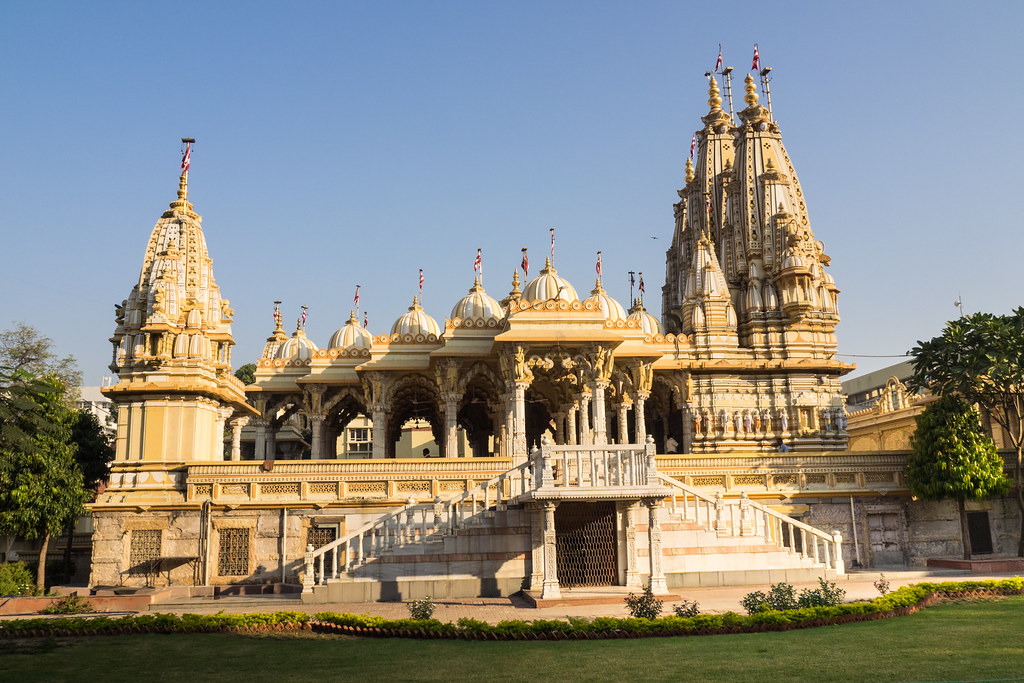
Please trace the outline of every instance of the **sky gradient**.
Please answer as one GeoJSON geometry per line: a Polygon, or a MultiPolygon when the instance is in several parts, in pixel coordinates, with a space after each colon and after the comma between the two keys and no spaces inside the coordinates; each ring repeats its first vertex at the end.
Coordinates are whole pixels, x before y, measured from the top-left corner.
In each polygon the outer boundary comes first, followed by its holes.
{"type": "Polygon", "coordinates": [[[440,324],[472,283],[476,249],[483,249],[484,286],[498,300],[506,294],[525,245],[535,275],[548,251],[548,227],[556,227],[556,266],[583,297],[593,287],[595,252],[602,250],[606,290],[627,306],[629,270],[644,271],[648,309],[659,314],[664,262],[691,137],[708,107],[706,79],[722,42],[725,64],[735,66],[739,94],[755,41],[772,73],[773,111],[806,195],[812,230],[824,244],[840,294],[839,352],[862,373],[894,363],[918,340],[939,334],[961,296],[965,312],[1005,313],[1022,303],[1020,158],[1024,158],[1024,131],[1012,118],[1024,105],[1016,69],[1024,3],[771,3],[729,4],[564,2],[102,3],[56,3],[10,5],[0,30],[0,85],[6,95],[0,116],[6,136],[0,169],[0,229],[6,257],[0,267],[0,326],[24,321],[52,338],[60,354],[74,353],[89,385],[108,375],[115,307],[137,282],[149,233],[176,192],[181,136],[194,137],[189,198],[201,215],[216,279],[235,311],[235,367],[256,358],[273,327],[273,300],[282,299],[286,331],[292,332],[301,305],[310,306],[306,333],[321,347],[347,319],[357,283],[373,334],[387,332],[417,293],[418,268],[425,272],[424,307],[440,324]]]}

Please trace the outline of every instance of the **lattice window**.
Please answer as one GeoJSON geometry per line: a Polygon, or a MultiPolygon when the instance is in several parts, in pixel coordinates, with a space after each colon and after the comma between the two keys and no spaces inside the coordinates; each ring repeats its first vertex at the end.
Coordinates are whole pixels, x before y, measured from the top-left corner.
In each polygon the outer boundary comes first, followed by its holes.
{"type": "Polygon", "coordinates": [[[212,484],[198,484],[194,486],[194,497],[208,497],[212,495],[212,484]]]}
{"type": "Polygon", "coordinates": [[[309,485],[309,493],[312,494],[321,495],[325,494],[334,495],[337,493],[337,483],[333,482],[311,482],[309,485]]]}
{"type": "Polygon", "coordinates": [[[774,486],[798,486],[798,476],[795,474],[782,474],[780,475],[774,475],[772,478],[774,486]]]}
{"type": "Polygon", "coordinates": [[[221,486],[221,495],[248,495],[248,484],[225,484],[221,486]]]}
{"type": "Polygon", "coordinates": [[[826,485],[826,475],[822,473],[815,473],[813,474],[806,474],[806,483],[809,485],[826,485]]]}
{"type": "Polygon", "coordinates": [[[300,485],[297,483],[266,483],[260,485],[260,493],[264,495],[288,495],[295,496],[299,495],[300,485]]]}
{"type": "Polygon", "coordinates": [[[249,550],[250,528],[221,528],[219,534],[218,573],[222,576],[243,576],[249,574],[249,550]]]}
{"type": "Polygon", "coordinates": [[[865,472],[865,481],[868,483],[893,483],[893,475],[889,472],[865,472]]]}
{"type": "Polygon", "coordinates": [[[856,478],[854,473],[837,473],[834,475],[836,484],[856,484],[856,478]]]}
{"type": "Polygon", "coordinates": [[[410,481],[408,482],[399,482],[396,487],[397,492],[402,493],[431,493],[431,485],[429,481],[410,481]]]}
{"type": "Polygon", "coordinates": [[[700,475],[691,477],[691,483],[693,486],[704,487],[724,487],[724,477],[719,475],[700,475]]]}
{"type": "Polygon", "coordinates": [[[765,482],[764,476],[760,475],[736,475],[732,477],[734,486],[764,486],[765,482]]]}
{"type": "Polygon", "coordinates": [[[386,495],[387,491],[385,482],[352,482],[347,485],[347,492],[351,494],[360,493],[364,493],[386,495]]]}
{"type": "Polygon", "coordinates": [[[439,483],[439,490],[445,492],[460,492],[465,491],[465,486],[463,482],[457,481],[443,481],[439,483]]]}
{"type": "Polygon", "coordinates": [[[130,547],[129,572],[135,574],[143,574],[149,571],[151,561],[160,557],[161,553],[162,532],[158,529],[151,530],[145,529],[131,530],[130,547]]]}

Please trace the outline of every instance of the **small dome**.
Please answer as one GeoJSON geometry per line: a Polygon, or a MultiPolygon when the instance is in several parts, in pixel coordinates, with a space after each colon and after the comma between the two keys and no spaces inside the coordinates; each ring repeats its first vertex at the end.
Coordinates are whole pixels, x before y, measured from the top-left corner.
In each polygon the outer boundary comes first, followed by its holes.
{"type": "Polygon", "coordinates": [[[450,318],[469,319],[500,320],[503,316],[503,312],[499,303],[487,294],[477,278],[468,294],[461,299],[452,310],[450,318]]]}
{"type": "Polygon", "coordinates": [[[301,329],[297,329],[289,339],[281,344],[277,352],[277,358],[284,360],[310,360],[314,354],[319,350],[316,344],[306,337],[305,333],[301,329]]]}
{"type": "Polygon", "coordinates": [[[599,279],[595,284],[595,286],[587,300],[598,304],[605,318],[614,322],[620,320],[625,320],[627,316],[626,312],[622,305],[606,293],[603,289],[599,279]]]}
{"type": "Polygon", "coordinates": [[[391,334],[408,335],[428,335],[432,334],[439,338],[441,333],[437,322],[424,312],[418,301],[418,297],[414,297],[414,300],[407,313],[403,314],[392,326],[391,334]]]}
{"type": "Polygon", "coordinates": [[[537,277],[528,284],[523,295],[523,300],[536,301],[560,300],[570,302],[579,300],[576,292],[572,285],[565,279],[558,277],[557,272],[551,265],[550,258],[546,258],[545,266],[537,277]]]}
{"type": "Polygon", "coordinates": [[[657,335],[661,333],[661,327],[659,321],[651,314],[647,312],[642,303],[637,302],[630,310],[629,319],[635,321],[640,327],[644,334],[651,335],[657,335]]]}
{"type": "Polygon", "coordinates": [[[371,337],[368,331],[359,325],[354,312],[355,311],[351,311],[349,320],[344,326],[336,331],[329,340],[328,348],[334,349],[355,350],[371,349],[371,337]]]}

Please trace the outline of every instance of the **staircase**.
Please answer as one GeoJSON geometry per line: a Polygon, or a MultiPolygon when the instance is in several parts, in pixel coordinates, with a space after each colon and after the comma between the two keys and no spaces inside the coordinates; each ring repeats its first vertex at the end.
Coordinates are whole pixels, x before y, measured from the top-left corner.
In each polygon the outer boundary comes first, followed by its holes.
{"type": "MultiPolygon", "coordinates": [[[[557,446],[545,442],[526,462],[468,490],[430,503],[409,502],[319,548],[307,547],[302,599],[306,602],[349,602],[512,594],[529,582],[531,553],[539,551],[540,517],[524,507],[524,503],[564,500],[612,500],[635,501],[641,496],[667,500],[668,519],[661,522],[663,566],[670,586],[707,586],[806,581],[843,573],[839,536],[823,532],[748,499],[744,493],[739,500],[711,497],[655,470],[653,442],[643,445],[591,446],[557,446]]],[[[650,564],[641,533],[636,534],[640,573],[650,564]]],[[[636,524],[636,531],[647,531],[647,524],[636,524]]]]}

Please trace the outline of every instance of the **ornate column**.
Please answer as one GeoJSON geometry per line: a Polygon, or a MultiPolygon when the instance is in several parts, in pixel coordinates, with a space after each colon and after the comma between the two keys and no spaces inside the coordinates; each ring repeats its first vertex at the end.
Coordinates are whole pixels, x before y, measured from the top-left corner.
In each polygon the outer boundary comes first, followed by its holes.
{"type": "Polygon", "coordinates": [[[248,423],[250,418],[246,416],[231,419],[230,424],[232,431],[231,452],[230,459],[233,461],[240,461],[240,439],[242,430],[248,423]]]}
{"type": "Polygon", "coordinates": [[[267,431],[268,421],[262,419],[253,421],[256,429],[254,459],[258,460],[262,460],[266,459],[267,431]]]}
{"type": "Polygon", "coordinates": [[[383,459],[386,455],[386,427],[388,407],[382,403],[375,403],[370,406],[372,423],[372,459],[383,459]]]}
{"type": "Polygon", "coordinates": [[[531,564],[530,587],[534,592],[542,589],[544,578],[544,509],[539,503],[527,503],[526,508],[530,516],[531,528],[531,564]]]}
{"type": "Polygon", "coordinates": [[[323,459],[322,447],[323,443],[322,435],[324,420],[324,415],[308,415],[311,425],[311,430],[312,434],[311,443],[311,459],[316,460],[323,459]]]}
{"type": "Polygon", "coordinates": [[[278,429],[272,423],[268,425],[266,441],[266,454],[264,459],[269,460],[274,460],[276,457],[276,438],[278,429]]]}
{"type": "Polygon", "coordinates": [[[650,395],[648,392],[637,392],[634,402],[635,430],[636,434],[636,443],[642,444],[646,442],[647,435],[645,417],[645,402],[650,395]]]}
{"type": "Polygon", "coordinates": [[[578,441],[577,436],[577,416],[579,408],[578,401],[574,401],[568,410],[567,419],[567,438],[566,445],[577,445],[578,441]]]}
{"type": "Polygon", "coordinates": [[[558,503],[546,501],[543,505],[544,515],[544,530],[543,534],[544,548],[544,557],[543,580],[541,599],[556,599],[561,597],[560,589],[557,577],[556,541],[555,522],[555,513],[558,503]]]}
{"type": "Polygon", "coordinates": [[[213,438],[212,450],[211,455],[213,460],[226,460],[224,444],[224,438],[225,424],[234,412],[232,408],[228,407],[222,407],[217,409],[217,418],[213,438]]]}
{"type": "Polygon", "coordinates": [[[596,380],[593,384],[593,404],[594,422],[593,443],[596,445],[605,445],[608,443],[607,434],[607,416],[605,402],[605,391],[610,383],[605,380],[596,380]]]}
{"type": "Polygon", "coordinates": [[[446,393],[442,396],[445,402],[445,448],[444,457],[449,458],[458,457],[458,441],[457,418],[458,402],[461,397],[458,393],[446,393]]]}
{"type": "Polygon", "coordinates": [[[629,443],[628,426],[628,412],[631,405],[627,397],[623,396],[618,405],[618,442],[620,445],[629,443]]]}
{"type": "Polygon", "coordinates": [[[593,442],[590,424],[589,405],[591,396],[589,391],[585,391],[579,395],[579,402],[580,440],[580,445],[591,445],[593,442]]]}
{"type": "Polygon", "coordinates": [[[512,408],[512,466],[515,467],[525,462],[528,456],[528,450],[526,428],[525,390],[529,387],[530,381],[516,381],[509,384],[513,395],[512,408]]]}
{"type": "Polygon", "coordinates": [[[638,568],[636,537],[636,512],[638,504],[632,501],[625,504],[626,565],[626,588],[642,588],[642,582],[638,568]]]}
{"type": "Polygon", "coordinates": [[[645,500],[644,503],[648,509],[649,525],[648,530],[649,546],[650,574],[649,585],[654,594],[668,594],[667,582],[662,569],[662,543],[659,517],[660,503],[656,500],[645,500]]]}
{"type": "Polygon", "coordinates": [[[554,412],[552,416],[555,422],[555,430],[554,439],[556,444],[565,445],[565,435],[564,424],[566,415],[565,411],[554,412]]]}

